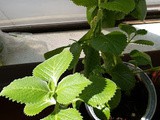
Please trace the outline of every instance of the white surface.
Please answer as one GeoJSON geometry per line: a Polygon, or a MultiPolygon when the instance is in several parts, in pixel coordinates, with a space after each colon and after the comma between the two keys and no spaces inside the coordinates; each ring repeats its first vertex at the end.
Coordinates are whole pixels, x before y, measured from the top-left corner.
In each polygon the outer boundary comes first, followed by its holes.
{"type": "MultiPolygon", "coordinates": [[[[51,23],[69,21],[81,21],[86,20],[85,17],[85,8],[83,7],[77,6],[72,3],[72,1],[68,0],[0,0],[0,26],[17,25],[33,24],[42,23],[51,23]]],[[[147,3],[150,4],[156,4],[160,3],[160,0],[147,0],[147,3]]]]}
{"type": "MultiPolygon", "coordinates": [[[[5,56],[6,56],[6,61],[4,62],[8,65],[13,64],[27,63],[34,62],[40,62],[44,60],[43,55],[46,52],[53,49],[58,48],[58,47],[67,45],[73,42],[71,39],[77,40],[83,36],[87,31],[88,30],[80,30],[78,31],[57,32],[52,33],[32,34],[27,34],[25,33],[17,35],[20,36],[17,38],[6,35],[9,36],[6,38],[5,36],[5,41],[7,49],[5,56]]],[[[150,46],[134,45],[130,45],[125,51],[125,52],[129,52],[131,50],[136,48],[137,49],[145,51],[158,50],[160,50],[160,32],[159,27],[160,29],[160,23],[155,23],[157,24],[150,24],[140,25],[136,25],[136,27],[140,29],[144,29],[144,28],[148,30],[148,34],[142,37],[142,39],[146,39],[151,40],[156,44],[154,46],[150,46]]],[[[106,33],[111,31],[114,29],[110,29],[108,30],[104,30],[106,33]]]]}

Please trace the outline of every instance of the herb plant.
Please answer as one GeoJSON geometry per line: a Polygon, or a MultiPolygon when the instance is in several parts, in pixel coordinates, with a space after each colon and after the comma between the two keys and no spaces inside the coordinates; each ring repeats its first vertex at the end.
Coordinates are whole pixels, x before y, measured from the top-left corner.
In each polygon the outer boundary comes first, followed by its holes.
{"type": "MultiPolygon", "coordinates": [[[[136,71],[131,71],[123,62],[121,58],[126,47],[130,44],[153,45],[153,42],[147,40],[137,39],[136,40],[136,36],[142,35],[146,35],[147,31],[143,29],[138,30],[134,27],[130,25],[122,24],[119,25],[120,30],[111,32],[107,34],[102,33],[102,28],[109,27],[114,27],[117,20],[125,19],[125,16],[131,16],[140,20],[144,20],[146,13],[146,4],[145,0],[72,0],[76,5],[80,5],[86,7],[87,11],[87,18],[90,28],[86,34],[81,38],[70,45],[61,47],[46,53],[44,56],[47,60],[42,63],[36,67],[33,71],[33,76],[21,78],[14,81],[9,85],[3,89],[0,95],[10,99],[19,103],[25,103],[24,114],[31,116],[35,115],[39,113],[44,109],[49,106],[54,105],[54,111],[48,116],[42,120],[79,120],[83,119],[77,109],[77,105],[78,101],[83,102],[101,111],[105,115],[106,119],[110,119],[110,113],[112,109],[116,108],[120,101],[121,97],[121,91],[125,91],[128,92],[134,88],[136,80],[135,81],[134,72],[136,71]],[[83,60],[84,68],[82,71],[82,74],[75,72],[80,55],[83,50],[85,56],[83,60]],[[73,70],[73,74],[65,77],[61,80],[59,80],[60,76],[68,69],[73,70]],[[72,106],[70,109],[70,104],[72,106]]],[[[144,65],[148,65],[152,66],[151,58],[147,54],[137,50],[130,51],[130,56],[132,60],[128,62],[132,62],[135,66],[144,65]]]]}

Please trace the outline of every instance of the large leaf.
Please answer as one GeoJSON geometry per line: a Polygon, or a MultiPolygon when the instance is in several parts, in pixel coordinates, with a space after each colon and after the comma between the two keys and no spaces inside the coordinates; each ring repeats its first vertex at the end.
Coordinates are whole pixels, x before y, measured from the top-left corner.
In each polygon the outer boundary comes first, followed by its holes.
{"type": "Polygon", "coordinates": [[[131,51],[130,55],[133,60],[134,58],[134,60],[137,66],[138,65],[148,65],[152,66],[152,63],[151,58],[148,54],[141,52],[137,50],[132,50],[134,51],[131,51]]]}
{"type": "Polygon", "coordinates": [[[26,78],[18,79],[16,80],[11,83],[1,91],[0,95],[10,99],[14,101],[16,101],[22,103],[33,103],[38,102],[45,98],[49,96],[49,92],[50,92],[49,88],[46,82],[36,77],[24,77],[26,78]]]}
{"type": "Polygon", "coordinates": [[[24,109],[24,113],[29,116],[33,116],[40,113],[40,112],[49,106],[56,104],[56,102],[54,98],[49,99],[49,98],[46,99],[36,103],[31,104],[33,103],[27,104],[26,104],[24,109]]]}
{"type": "Polygon", "coordinates": [[[72,102],[75,98],[79,96],[79,95],[85,87],[89,85],[90,84],[92,83],[82,75],[78,73],[74,73],[76,74],[70,75],[68,76],[63,79],[62,80],[58,85],[56,92],[57,94],[57,101],[62,104],[68,104],[72,102]]]}
{"type": "Polygon", "coordinates": [[[97,6],[98,2],[98,0],[70,0],[72,1],[77,5],[88,7],[93,6],[97,6]]]}
{"type": "Polygon", "coordinates": [[[40,64],[35,68],[34,68],[33,72],[33,76],[35,76],[41,78],[42,80],[49,81],[53,81],[56,86],[57,84],[57,82],[59,78],[69,66],[69,65],[72,60],[72,55],[69,50],[66,49],[61,52],[61,53],[54,56],[40,64]]]}
{"type": "Polygon", "coordinates": [[[46,117],[40,120],[82,120],[82,116],[80,115],[79,111],[76,111],[78,110],[71,108],[69,108],[65,110],[61,110],[56,114],[53,113],[46,117]]]}
{"type": "Polygon", "coordinates": [[[104,3],[101,4],[101,7],[106,9],[109,10],[113,11],[122,12],[126,14],[127,14],[133,10],[135,6],[135,4],[134,0],[111,0],[111,1],[104,3]]]}
{"type": "Polygon", "coordinates": [[[111,99],[115,94],[117,88],[116,84],[112,81],[108,79],[107,79],[97,76],[93,75],[95,76],[91,76],[90,79],[92,82],[92,84],[87,87],[82,93],[80,96],[80,98],[84,100],[85,102],[86,103],[87,103],[92,106],[95,107],[99,105],[103,105],[104,103],[108,103],[109,99],[110,101],[111,99]]]}
{"type": "Polygon", "coordinates": [[[146,0],[134,0],[136,1],[136,5],[134,10],[131,14],[132,16],[140,20],[144,20],[145,18],[147,13],[147,9],[146,0]]]}
{"type": "Polygon", "coordinates": [[[82,49],[81,45],[77,42],[76,42],[72,44],[70,48],[70,52],[72,53],[73,57],[73,59],[69,67],[69,69],[74,69],[72,68],[76,67],[77,63],[78,63],[79,59],[82,49]]]}
{"type": "Polygon", "coordinates": [[[135,85],[135,79],[133,74],[129,68],[125,65],[121,63],[120,63],[116,65],[111,72],[112,79],[121,89],[122,90],[126,90],[124,91],[128,90],[131,90],[135,85]]]}
{"type": "Polygon", "coordinates": [[[120,32],[116,31],[112,32],[106,35],[107,36],[101,35],[95,38],[92,38],[91,43],[91,44],[95,49],[99,51],[111,53],[116,55],[120,55],[124,50],[127,44],[127,39],[126,35],[120,32]]]}

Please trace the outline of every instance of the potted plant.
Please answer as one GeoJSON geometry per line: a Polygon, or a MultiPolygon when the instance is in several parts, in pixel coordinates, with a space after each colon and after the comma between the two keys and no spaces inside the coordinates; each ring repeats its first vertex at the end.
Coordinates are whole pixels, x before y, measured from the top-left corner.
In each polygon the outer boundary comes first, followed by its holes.
{"type": "MultiPolygon", "coordinates": [[[[75,4],[85,6],[87,9],[87,18],[90,25],[90,29],[80,40],[76,41],[71,45],[63,46],[45,54],[46,61],[45,61],[34,68],[32,76],[17,79],[1,91],[0,95],[8,98],[19,103],[25,104],[24,112],[26,115],[33,116],[40,113],[43,110],[49,106],[54,105],[54,110],[47,116],[41,119],[44,120],[56,119],[69,120],[81,120],[82,117],[78,111],[79,106],[81,102],[86,103],[87,108],[95,119],[112,119],[113,117],[111,111],[118,106],[121,100],[121,95],[131,96],[132,91],[138,86],[139,80],[146,81],[145,85],[149,91],[149,93],[147,97],[151,97],[151,92],[155,101],[152,105],[152,97],[147,101],[152,108],[148,108],[146,111],[151,110],[148,118],[148,114],[143,118],[143,113],[138,119],[151,119],[154,113],[156,105],[156,95],[154,87],[151,81],[142,70],[136,67],[140,65],[149,65],[151,68],[146,71],[156,70],[160,68],[152,68],[152,65],[151,58],[147,54],[137,50],[131,51],[129,55],[133,59],[129,61],[133,65],[122,61],[123,52],[128,45],[131,44],[153,45],[153,42],[146,40],[134,40],[136,36],[147,34],[147,31],[143,29],[138,30],[132,26],[124,24],[120,24],[119,27],[121,31],[114,31],[107,34],[102,32],[102,27],[113,27],[117,20],[123,19],[126,15],[130,15],[141,20],[145,19],[146,13],[146,4],[145,0],[88,0],[90,1],[82,0],[72,0],[75,4]],[[83,50],[85,56],[82,62],[85,68],[81,70],[81,74],[76,72],[80,55],[83,50]],[[73,71],[73,74],[60,79],[61,74],[68,69],[73,71]],[[152,86],[147,86],[148,82],[152,86]],[[135,75],[137,75],[137,81],[135,75]],[[151,88],[150,92],[149,88],[151,88]]],[[[131,116],[138,116],[135,113],[131,116]]]]}

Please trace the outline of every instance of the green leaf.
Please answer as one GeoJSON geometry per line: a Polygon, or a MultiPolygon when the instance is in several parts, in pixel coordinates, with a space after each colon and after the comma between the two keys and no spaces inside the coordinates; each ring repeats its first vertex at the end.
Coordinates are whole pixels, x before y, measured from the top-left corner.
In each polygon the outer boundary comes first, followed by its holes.
{"type": "Polygon", "coordinates": [[[151,41],[147,40],[136,40],[131,42],[134,43],[144,45],[148,45],[153,46],[155,44],[151,41]]]}
{"type": "Polygon", "coordinates": [[[82,49],[81,45],[77,42],[76,42],[72,44],[70,48],[70,52],[72,53],[73,57],[73,59],[69,67],[69,69],[73,69],[77,64],[79,60],[79,59],[82,49]]]}
{"type": "Polygon", "coordinates": [[[77,5],[88,7],[95,6],[99,5],[98,4],[98,0],[70,0],[72,1],[77,5]]]}
{"type": "Polygon", "coordinates": [[[125,32],[129,35],[131,35],[131,34],[136,32],[136,28],[130,25],[126,24],[120,24],[119,27],[121,30],[125,32]]]}
{"type": "Polygon", "coordinates": [[[115,109],[119,104],[121,100],[121,90],[119,89],[118,88],[114,96],[108,103],[110,107],[111,110],[115,109]]]}
{"type": "Polygon", "coordinates": [[[64,50],[66,48],[70,46],[62,46],[64,47],[60,47],[58,48],[45,53],[44,55],[45,59],[48,59],[52,57],[57,54],[58,54],[64,50]]]}
{"type": "Polygon", "coordinates": [[[33,72],[33,76],[35,76],[41,78],[42,80],[49,81],[53,81],[56,87],[59,78],[62,74],[63,73],[65,72],[72,60],[72,55],[69,50],[66,49],[61,52],[61,53],[54,56],[40,64],[35,68],[34,68],[33,72]]]}
{"type": "Polygon", "coordinates": [[[29,116],[33,116],[40,113],[41,111],[50,106],[56,104],[56,102],[54,98],[48,99],[50,98],[43,100],[39,102],[35,103],[31,104],[33,103],[27,104],[26,104],[24,109],[24,113],[29,116]]]}
{"type": "Polygon", "coordinates": [[[71,108],[67,108],[69,109],[61,110],[56,114],[53,113],[46,117],[40,120],[82,120],[82,116],[80,115],[79,111],[76,111],[78,110],[71,108]]]}
{"type": "Polygon", "coordinates": [[[113,11],[122,12],[126,14],[130,13],[134,8],[135,7],[135,3],[134,0],[111,0],[111,1],[104,3],[101,4],[101,7],[106,9],[109,10],[113,11]]]}
{"type": "Polygon", "coordinates": [[[116,55],[120,55],[124,50],[126,47],[127,43],[127,39],[126,35],[120,32],[116,31],[112,32],[106,35],[107,36],[101,35],[97,37],[93,38],[92,37],[91,43],[92,47],[97,50],[99,51],[111,53],[116,55]]]}
{"type": "Polygon", "coordinates": [[[103,28],[107,28],[114,27],[116,22],[116,15],[114,11],[104,10],[103,11],[103,15],[102,22],[102,26],[103,28]]]}
{"type": "Polygon", "coordinates": [[[67,76],[68,77],[63,78],[61,82],[59,83],[56,91],[57,97],[57,101],[62,104],[70,104],[75,98],[79,96],[79,95],[85,87],[89,85],[90,84],[92,83],[82,75],[78,73],[75,73],[75,74],[67,76]]]}
{"type": "Polygon", "coordinates": [[[50,92],[49,88],[46,82],[36,77],[23,77],[25,78],[17,79],[12,82],[6,87],[4,87],[0,94],[1,96],[5,96],[5,97],[10,99],[14,101],[16,101],[22,103],[33,103],[38,102],[44,99],[44,98],[49,96],[49,92],[50,92]]]}
{"type": "Polygon", "coordinates": [[[95,76],[91,76],[90,79],[92,82],[92,84],[85,88],[81,95],[80,96],[81,99],[85,101],[84,102],[94,107],[99,106],[97,105],[101,105],[105,103],[108,103],[109,99],[110,101],[111,99],[115,94],[117,88],[116,84],[112,81],[108,79],[107,79],[97,76],[93,75],[95,76]]]}
{"type": "Polygon", "coordinates": [[[134,75],[130,69],[125,65],[121,63],[120,63],[116,65],[111,72],[112,79],[121,89],[122,90],[126,90],[124,91],[131,90],[135,85],[135,80],[134,75]]]}
{"type": "Polygon", "coordinates": [[[84,46],[83,50],[85,55],[84,64],[84,73],[86,77],[90,77],[89,76],[93,71],[95,69],[101,65],[99,52],[92,48],[93,47],[88,46],[84,46]]]}
{"type": "Polygon", "coordinates": [[[147,33],[148,32],[144,29],[140,29],[136,31],[136,35],[146,35],[147,33]]]}
{"type": "Polygon", "coordinates": [[[146,0],[134,0],[136,1],[136,5],[134,10],[131,14],[132,16],[140,20],[144,20],[145,18],[147,13],[147,9],[146,0]]]}
{"type": "Polygon", "coordinates": [[[132,50],[134,51],[131,51],[130,55],[132,59],[134,59],[136,63],[136,65],[139,65],[137,66],[142,65],[148,65],[152,66],[152,62],[150,56],[147,54],[143,52],[141,52],[137,50],[132,50]]]}
{"type": "Polygon", "coordinates": [[[88,7],[86,12],[87,16],[88,23],[90,24],[90,23],[97,14],[98,12],[98,7],[96,6],[92,6],[94,7],[88,7]]]}
{"type": "Polygon", "coordinates": [[[107,119],[110,119],[110,109],[107,107],[105,107],[102,111],[105,115],[107,119]]]}

